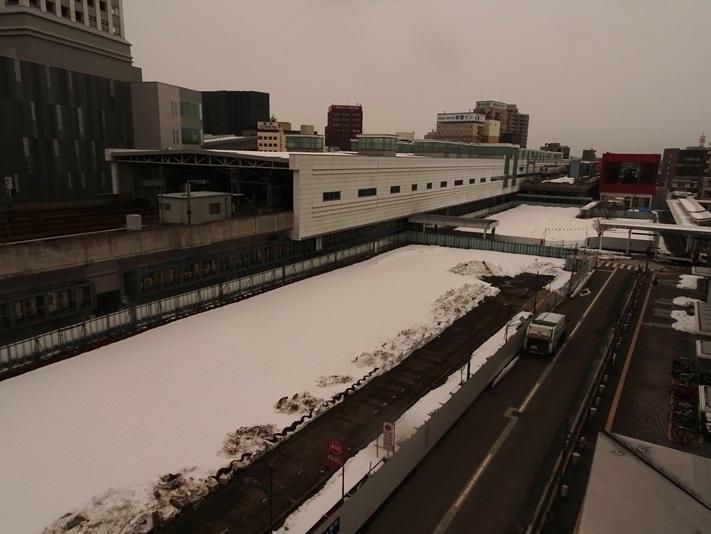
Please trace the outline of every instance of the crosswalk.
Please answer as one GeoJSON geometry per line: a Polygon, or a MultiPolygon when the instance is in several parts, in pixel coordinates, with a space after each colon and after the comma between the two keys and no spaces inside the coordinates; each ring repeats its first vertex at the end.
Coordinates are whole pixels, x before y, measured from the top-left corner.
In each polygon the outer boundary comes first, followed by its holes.
{"type": "Polygon", "coordinates": [[[634,270],[643,269],[643,266],[637,263],[629,263],[620,261],[608,260],[600,260],[598,263],[598,268],[605,269],[613,269],[634,270]]]}

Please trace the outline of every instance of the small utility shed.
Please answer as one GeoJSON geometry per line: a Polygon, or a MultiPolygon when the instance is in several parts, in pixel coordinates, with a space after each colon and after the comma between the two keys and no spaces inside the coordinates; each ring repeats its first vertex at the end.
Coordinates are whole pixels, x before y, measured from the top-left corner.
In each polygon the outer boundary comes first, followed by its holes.
{"type": "Polygon", "coordinates": [[[184,192],[159,195],[160,220],[165,223],[191,225],[224,220],[232,217],[232,205],[230,193],[203,191],[184,192]]]}

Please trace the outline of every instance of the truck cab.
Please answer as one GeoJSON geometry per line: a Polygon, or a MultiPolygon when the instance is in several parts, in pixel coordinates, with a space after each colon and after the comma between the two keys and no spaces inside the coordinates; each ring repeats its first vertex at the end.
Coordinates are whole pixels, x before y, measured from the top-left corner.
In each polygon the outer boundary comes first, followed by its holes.
{"type": "Polygon", "coordinates": [[[545,355],[551,355],[556,351],[567,332],[567,319],[565,315],[549,312],[545,312],[537,315],[531,322],[527,328],[524,343],[524,350],[529,353],[545,355]]]}

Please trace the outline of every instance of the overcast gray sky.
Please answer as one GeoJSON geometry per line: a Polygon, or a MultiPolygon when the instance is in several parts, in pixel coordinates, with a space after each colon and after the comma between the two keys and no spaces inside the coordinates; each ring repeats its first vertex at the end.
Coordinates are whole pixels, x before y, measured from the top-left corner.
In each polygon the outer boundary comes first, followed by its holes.
{"type": "Polygon", "coordinates": [[[162,81],[199,90],[227,89],[271,92],[271,110],[281,120],[315,125],[322,131],[329,104],[362,103],[365,133],[390,133],[415,130],[419,138],[434,127],[436,112],[468,110],[481,97],[516,103],[522,112],[531,114],[529,146],[537,148],[549,140],[571,144],[576,155],[583,147],[595,147],[600,151],[659,152],[665,147],[695,145],[702,130],[711,134],[711,0],[124,0],[127,38],[133,43],[134,62],[143,69],[144,79],[162,81]]]}

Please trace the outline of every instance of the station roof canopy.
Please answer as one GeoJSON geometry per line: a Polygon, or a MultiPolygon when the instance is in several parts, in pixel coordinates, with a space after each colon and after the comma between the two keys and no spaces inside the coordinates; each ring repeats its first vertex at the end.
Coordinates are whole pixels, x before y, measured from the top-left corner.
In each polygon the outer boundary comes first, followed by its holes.
{"type": "Polygon", "coordinates": [[[409,217],[408,222],[418,224],[428,224],[447,227],[462,227],[475,228],[489,230],[498,226],[500,221],[492,219],[472,218],[425,214],[420,214],[409,217]]]}
{"type": "Polygon", "coordinates": [[[623,222],[620,219],[610,220],[601,219],[601,225],[605,228],[629,229],[636,230],[643,230],[657,232],[675,233],[679,234],[688,235],[711,238],[711,227],[703,227],[692,225],[664,224],[632,220],[623,222]]]}
{"type": "Polygon", "coordinates": [[[132,163],[164,165],[201,166],[237,168],[288,168],[289,162],[289,153],[278,153],[247,151],[196,149],[181,149],[179,150],[114,150],[109,152],[108,157],[109,161],[132,163]]]}

